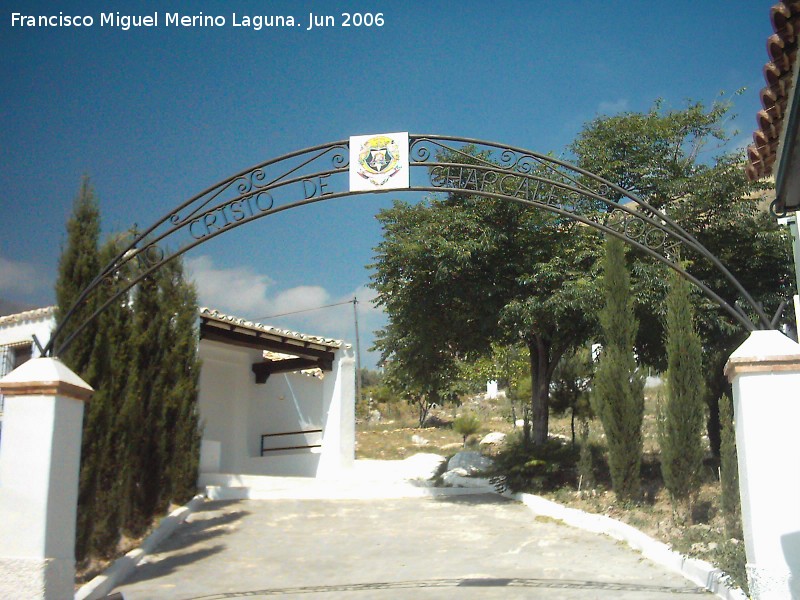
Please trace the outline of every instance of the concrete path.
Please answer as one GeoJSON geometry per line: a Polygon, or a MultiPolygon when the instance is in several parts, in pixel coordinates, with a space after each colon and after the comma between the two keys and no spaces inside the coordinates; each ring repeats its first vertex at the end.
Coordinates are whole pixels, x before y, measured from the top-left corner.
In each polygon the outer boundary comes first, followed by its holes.
{"type": "Polygon", "coordinates": [[[623,544],[552,521],[536,519],[526,507],[493,494],[385,500],[251,500],[208,502],[192,516],[116,590],[127,600],[216,600],[237,598],[368,599],[580,599],[655,599],[675,596],[714,598],[681,577],[653,564],[623,544]]]}

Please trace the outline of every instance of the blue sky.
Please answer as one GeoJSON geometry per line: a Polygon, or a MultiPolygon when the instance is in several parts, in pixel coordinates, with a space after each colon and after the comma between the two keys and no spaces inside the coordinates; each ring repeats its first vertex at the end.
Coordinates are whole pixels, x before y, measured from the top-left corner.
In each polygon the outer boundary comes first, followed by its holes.
{"type": "MultiPolygon", "coordinates": [[[[83,174],[89,175],[100,200],[105,233],[149,225],[178,203],[242,169],[294,150],[360,134],[403,131],[475,137],[560,155],[586,122],[601,114],[646,110],[657,97],[678,109],[689,99],[712,103],[719,93],[747,89],[735,99],[734,145],[745,146],[755,125],[772,0],[642,2],[638,1],[570,1],[352,2],[341,0],[322,2],[80,2],[60,3],[4,0],[0,18],[0,115],[0,187],[3,191],[0,225],[0,299],[34,305],[51,304],[58,257],[65,238],[64,227],[83,174]],[[90,15],[93,27],[12,27],[14,12],[29,15],[90,15]],[[231,26],[232,14],[293,15],[303,26],[255,29],[231,26]],[[160,27],[122,29],[99,26],[101,12],[137,15],[162,14],[160,27]],[[225,27],[166,27],[164,12],[225,16],[225,27]],[[383,27],[341,27],[343,12],[383,13],[383,27]],[[333,16],[338,26],[305,30],[309,12],[333,16]]],[[[369,301],[367,268],[381,234],[374,214],[398,194],[317,204],[250,223],[193,250],[186,257],[204,304],[251,319],[358,298],[369,301]]],[[[352,305],[266,320],[272,325],[354,340],[352,305]]],[[[363,365],[372,367],[376,358],[366,351],[382,315],[366,302],[359,304],[363,365]]]]}

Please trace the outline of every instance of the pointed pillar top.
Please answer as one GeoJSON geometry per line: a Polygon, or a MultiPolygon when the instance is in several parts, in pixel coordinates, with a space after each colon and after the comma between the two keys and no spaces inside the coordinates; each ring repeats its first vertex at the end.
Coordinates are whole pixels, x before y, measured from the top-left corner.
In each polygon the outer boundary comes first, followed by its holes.
{"type": "Polygon", "coordinates": [[[26,396],[57,395],[87,402],[91,397],[94,391],[89,385],[59,360],[54,358],[37,358],[28,361],[4,377],[0,381],[0,393],[6,396],[26,396]]]}
{"type": "Polygon", "coordinates": [[[737,376],[746,373],[769,373],[783,371],[800,371],[800,345],[795,342],[780,332],[772,330],[772,331],[753,331],[746,341],[732,354],[725,367],[725,374],[730,382],[737,376]]]}

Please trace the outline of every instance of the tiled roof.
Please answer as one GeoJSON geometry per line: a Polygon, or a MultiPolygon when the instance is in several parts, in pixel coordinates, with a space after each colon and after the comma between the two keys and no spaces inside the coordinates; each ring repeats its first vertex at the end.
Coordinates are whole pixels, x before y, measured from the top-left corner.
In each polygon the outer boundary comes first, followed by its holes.
{"type": "Polygon", "coordinates": [[[800,0],[783,0],[771,8],[771,19],[774,32],[767,40],[767,52],[770,60],[763,69],[766,85],[761,91],[760,95],[763,109],[758,112],[756,118],[759,127],[753,134],[754,143],[747,147],[748,161],[746,172],[749,179],[753,181],[773,175],[773,171],[777,158],[779,145],[795,83],[793,76],[796,66],[798,43],[798,33],[800,33],[800,0]]]}
{"type": "Polygon", "coordinates": [[[7,326],[28,321],[37,320],[43,320],[53,317],[55,313],[55,306],[51,306],[47,307],[34,309],[10,315],[0,317],[0,326],[7,326]]]}
{"type": "Polygon", "coordinates": [[[200,317],[207,319],[212,319],[217,321],[229,323],[238,327],[266,333],[283,338],[293,340],[325,346],[331,348],[340,348],[344,345],[343,341],[286,330],[281,329],[259,323],[257,323],[233,316],[224,314],[217,310],[205,307],[200,309],[200,317]]]}

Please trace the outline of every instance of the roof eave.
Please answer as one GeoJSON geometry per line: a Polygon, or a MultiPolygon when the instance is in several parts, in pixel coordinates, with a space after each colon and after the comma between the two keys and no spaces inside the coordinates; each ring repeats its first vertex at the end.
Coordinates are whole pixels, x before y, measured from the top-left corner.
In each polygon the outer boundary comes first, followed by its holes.
{"type": "Polygon", "coordinates": [[[789,100],[788,115],[779,144],[779,150],[776,165],[776,199],[775,206],[777,213],[797,211],[800,207],[800,87],[796,84],[800,67],[800,60],[796,60],[794,66],[793,81],[794,83],[792,93],[789,100]]]}

